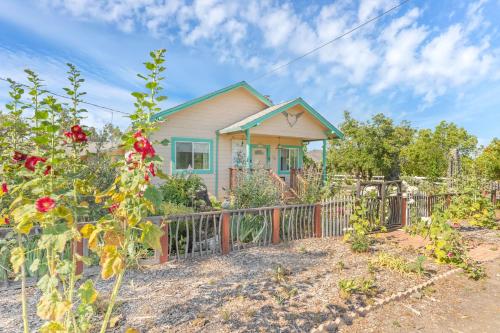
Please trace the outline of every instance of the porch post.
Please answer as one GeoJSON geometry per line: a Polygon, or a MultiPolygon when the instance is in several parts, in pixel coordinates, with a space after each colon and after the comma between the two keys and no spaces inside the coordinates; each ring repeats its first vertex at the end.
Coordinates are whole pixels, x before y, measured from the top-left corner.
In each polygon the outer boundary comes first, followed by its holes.
{"type": "Polygon", "coordinates": [[[250,134],[250,130],[248,129],[245,130],[246,140],[246,163],[248,168],[250,168],[251,160],[251,149],[250,134]]]}
{"type": "Polygon", "coordinates": [[[327,140],[325,139],[323,139],[322,152],[322,173],[323,185],[326,181],[327,172],[326,169],[326,150],[327,140]]]}

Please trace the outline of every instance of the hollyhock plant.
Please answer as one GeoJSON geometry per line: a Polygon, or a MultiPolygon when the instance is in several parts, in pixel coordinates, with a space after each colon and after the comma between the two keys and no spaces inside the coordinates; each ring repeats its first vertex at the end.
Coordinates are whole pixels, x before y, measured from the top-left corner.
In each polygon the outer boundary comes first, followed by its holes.
{"type": "Polygon", "coordinates": [[[18,162],[25,161],[27,157],[27,155],[18,151],[15,151],[13,155],[13,157],[14,161],[18,162]]]}
{"type": "Polygon", "coordinates": [[[35,166],[40,162],[45,162],[46,160],[46,159],[41,157],[35,156],[30,156],[29,158],[28,156],[24,164],[26,168],[31,171],[35,171],[35,166]]]}
{"type": "Polygon", "coordinates": [[[56,201],[49,197],[42,197],[35,202],[35,206],[38,211],[44,213],[48,212],[56,207],[56,201]]]}
{"type": "Polygon", "coordinates": [[[152,145],[147,138],[145,138],[141,136],[137,138],[137,140],[134,144],[134,148],[139,154],[140,152],[143,160],[147,157],[151,157],[151,158],[155,156],[155,151],[152,145]]]}
{"type": "Polygon", "coordinates": [[[8,194],[8,187],[6,183],[2,183],[1,188],[2,193],[6,194],[7,192],[8,194]]]}

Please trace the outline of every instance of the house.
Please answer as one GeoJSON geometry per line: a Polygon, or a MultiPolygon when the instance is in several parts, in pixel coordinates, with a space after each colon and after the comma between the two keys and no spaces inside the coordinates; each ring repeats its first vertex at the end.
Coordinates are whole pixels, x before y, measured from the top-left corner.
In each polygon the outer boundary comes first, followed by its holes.
{"type": "MultiPolygon", "coordinates": [[[[208,94],[155,114],[152,119],[163,121],[152,139],[160,141],[166,139],[170,140],[169,146],[156,145],[156,150],[164,159],[164,169],[168,174],[191,173],[199,175],[208,187],[209,192],[220,198],[224,197],[228,189],[235,184],[235,174],[243,167],[255,168],[260,167],[267,169],[272,177],[284,186],[289,186],[296,171],[302,169],[303,145],[310,141],[323,141],[322,159],[326,159],[326,145],[328,139],[342,138],[343,134],[300,97],[274,105],[268,98],[243,81],[208,94]]],[[[323,167],[323,175],[326,176],[326,171],[323,167]]]]}

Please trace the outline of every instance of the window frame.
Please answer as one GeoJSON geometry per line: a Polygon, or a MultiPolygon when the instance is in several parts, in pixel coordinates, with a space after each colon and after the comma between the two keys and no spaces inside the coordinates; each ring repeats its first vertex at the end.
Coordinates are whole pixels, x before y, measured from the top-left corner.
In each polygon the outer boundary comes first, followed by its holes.
{"type": "MultiPolygon", "coordinates": [[[[214,158],[213,141],[212,139],[199,138],[177,137],[171,137],[171,156],[172,170],[172,174],[186,173],[201,174],[213,174],[213,162],[214,158]],[[193,143],[206,143],[209,145],[208,156],[209,160],[208,163],[209,169],[194,169],[194,164],[191,170],[187,169],[177,169],[176,164],[176,143],[191,143],[193,147],[193,143]]],[[[193,156],[193,165],[194,163],[194,148],[192,152],[193,156]]]]}
{"type": "Polygon", "coordinates": [[[278,167],[277,172],[278,170],[278,175],[289,175],[290,173],[290,169],[288,170],[281,170],[281,166],[282,149],[297,149],[298,151],[298,156],[297,154],[298,162],[298,169],[302,168],[303,164],[303,147],[301,146],[287,145],[279,145],[278,148],[278,167]]]}

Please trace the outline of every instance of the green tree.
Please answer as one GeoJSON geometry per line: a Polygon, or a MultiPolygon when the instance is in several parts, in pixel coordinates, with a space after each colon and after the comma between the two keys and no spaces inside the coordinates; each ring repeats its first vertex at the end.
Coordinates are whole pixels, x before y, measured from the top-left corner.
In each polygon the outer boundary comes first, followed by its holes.
{"type": "Polygon", "coordinates": [[[412,141],[414,132],[409,123],[405,121],[397,125],[388,117],[382,114],[374,115],[369,121],[361,122],[351,117],[350,113],[346,111],[344,115],[345,120],[340,127],[345,136],[344,140],[334,140],[328,153],[327,162],[330,169],[334,169],[338,172],[343,172],[353,174],[359,178],[366,178],[370,179],[373,175],[382,175],[390,179],[398,178],[400,173],[400,161],[402,149],[412,141]]]}
{"type": "Polygon", "coordinates": [[[402,154],[402,168],[403,174],[413,176],[423,176],[433,179],[446,176],[451,152],[457,150],[462,160],[462,165],[469,165],[477,144],[477,138],[455,124],[443,121],[435,127],[434,131],[430,129],[422,129],[418,131],[414,141],[403,149],[402,154]]]}
{"type": "Polygon", "coordinates": [[[494,138],[490,144],[482,150],[481,154],[476,158],[475,162],[477,169],[482,176],[490,180],[500,180],[500,139],[494,138]]]}

